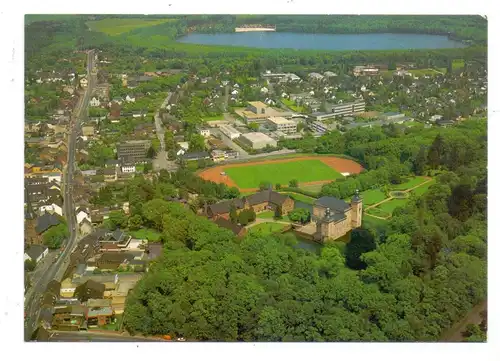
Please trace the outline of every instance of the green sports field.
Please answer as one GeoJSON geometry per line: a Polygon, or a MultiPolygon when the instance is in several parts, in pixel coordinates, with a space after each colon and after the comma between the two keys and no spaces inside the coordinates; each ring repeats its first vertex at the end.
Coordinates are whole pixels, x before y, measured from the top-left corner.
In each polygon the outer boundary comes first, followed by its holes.
{"type": "Polygon", "coordinates": [[[297,179],[299,183],[304,182],[322,181],[333,180],[342,177],[341,174],[319,160],[310,159],[312,160],[302,160],[293,162],[275,163],[267,163],[250,165],[243,167],[238,167],[223,169],[226,173],[237,185],[240,189],[258,188],[261,182],[271,182],[273,185],[278,183],[282,185],[288,185],[289,181],[293,179],[297,179]]]}

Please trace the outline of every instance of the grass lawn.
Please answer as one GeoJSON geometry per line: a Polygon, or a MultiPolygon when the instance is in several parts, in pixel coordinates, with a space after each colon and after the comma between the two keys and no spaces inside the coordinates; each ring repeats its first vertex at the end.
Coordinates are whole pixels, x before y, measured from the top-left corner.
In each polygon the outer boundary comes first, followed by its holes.
{"type": "Polygon", "coordinates": [[[281,101],[284,104],[293,111],[301,113],[301,112],[305,112],[305,107],[301,106],[297,106],[294,101],[284,98],[282,98],[281,101]]]}
{"type": "Polygon", "coordinates": [[[366,214],[386,218],[391,216],[391,213],[381,209],[380,206],[378,207],[372,208],[368,210],[366,210],[366,214]]]}
{"type": "Polygon", "coordinates": [[[373,217],[369,214],[367,213],[363,213],[362,227],[368,227],[366,228],[385,226],[387,225],[387,220],[383,220],[378,218],[373,217]]]}
{"type": "Polygon", "coordinates": [[[299,183],[306,182],[324,180],[333,180],[342,177],[342,175],[319,160],[302,160],[291,162],[282,163],[262,164],[251,165],[243,167],[228,168],[224,170],[231,179],[241,188],[258,188],[261,182],[265,181],[273,183],[288,184],[290,180],[297,179],[299,183]]]}
{"type": "Polygon", "coordinates": [[[464,59],[454,59],[452,62],[452,69],[454,70],[461,69],[465,67],[465,64],[464,59]]]}
{"type": "MultiPolygon", "coordinates": [[[[383,203],[374,209],[379,209],[389,214],[390,215],[392,215],[392,213],[395,208],[404,206],[408,201],[408,199],[393,199],[389,201],[384,203],[383,203]]],[[[367,211],[370,212],[371,210],[367,211]]],[[[371,213],[374,214],[376,213],[371,213]]]]}
{"type": "Polygon", "coordinates": [[[159,241],[160,239],[161,234],[155,230],[146,228],[143,228],[137,231],[131,231],[130,234],[133,237],[137,239],[146,239],[149,241],[159,241]]]}
{"type": "Polygon", "coordinates": [[[144,164],[140,164],[136,165],[136,170],[137,172],[141,172],[141,174],[144,170],[144,164]]]}
{"type": "Polygon", "coordinates": [[[393,185],[389,187],[393,190],[406,190],[416,186],[426,181],[427,179],[421,176],[416,176],[401,184],[393,185]]]}
{"type": "Polygon", "coordinates": [[[102,32],[112,36],[122,34],[138,28],[153,26],[167,22],[172,20],[166,19],[145,19],[133,18],[127,19],[121,18],[111,18],[94,21],[90,21],[86,23],[92,31],[102,32]]]}
{"type": "Polygon", "coordinates": [[[269,222],[267,223],[262,223],[250,228],[249,229],[249,233],[266,235],[275,233],[280,231],[286,227],[286,225],[277,223],[269,222]]]}
{"type": "Polygon", "coordinates": [[[424,194],[429,188],[430,187],[436,183],[436,181],[434,178],[433,180],[415,189],[410,192],[411,194],[415,194],[416,196],[420,196],[424,194]]]}
{"type": "MultiPolygon", "coordinates": [[[[270,219],[274,219],[275,212],[273,211],[266,211],[256,214],[257,218],[270,219]]],[[[290,218],[289,220],[288,216],[284,216],[279,220],[281,221],[285,221],[290,222],[290,218]]]]}
{"type": "Polygon", "coordinates": [[[280,192],[280,193],[288,195],[295,200],[310,204],[313,204],[316,199],[302,194],[291,192],[280,192]]]}
{"type": "Polygon", "coordinates": [[[218,115],[216,116],[202,117],[202,120],[205,121],[217,121],[224,120],[224,116],[222,115],[218,115]]]}
{"type": "Polygon", "coordinates": [[[387,198],[384,192],[383,192],[378,189],[371,189],[373,190],[369,190],[362,192],[361,193],[361,197],[363,200],[363,204],[366,205],[372,205],[377,203],[387,198]]]}

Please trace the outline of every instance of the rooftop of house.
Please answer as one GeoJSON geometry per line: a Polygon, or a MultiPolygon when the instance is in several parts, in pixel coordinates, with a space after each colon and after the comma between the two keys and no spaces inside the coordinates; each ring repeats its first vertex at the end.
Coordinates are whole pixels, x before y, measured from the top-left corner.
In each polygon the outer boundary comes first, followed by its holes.
{"type": "Polygon", "coordinates": [[[42,216],[38,217],[36,226],[35,228],[36,232],[40,234],[44,232],[50,228],[50,227],[55,226],[60,224],[60,222],[59,218],[55,215],[47,213],[44,213],[42,216]]]}
{"type": "Polygon", "coordinates": [[[208,206],[208,209],[214,214],[224,214],[229,213],[232,204],[237,209],[241,209],[245,207],[245,202],[248,202],[251,206],[262,203],[267,202],[274,203],[272,204],[282,205],[289,197],[280,193],[274,191],[270,190],[264,190],[254,194],[241,198],[234,199],[221,202],[214,204],[208,206]]]}
{"type": "Polygon", "coordinates": [[[197,159],[209,158],[210,156],[208,152],[195,152],[191,153],[187,153],[183,155],[182,154],[182,158],[186,160],[197,159]]]}
{"type": "Polygon", "coordinates": [[[214,221],[219,227],[225,228],[231,231],[236,235],[240,234],[240,233],[244,228],[244,227],[231,222],[230,221],[223,218],[219,218],[214,221]]]}
{"type": "Polygon", "coordinates": [[[112,307],[108,306],[109,307],[100,307],[88,308],[87,311],[87,316],[88,318],[102,316],[109,316],[113,315],[113,311],[112,307]]]}
{"type": "Polygon", "coordinates": [[[47,247],[43,245],[32,245],[24,252],[33,260],[37,260],[47,249],[47,247]]]}

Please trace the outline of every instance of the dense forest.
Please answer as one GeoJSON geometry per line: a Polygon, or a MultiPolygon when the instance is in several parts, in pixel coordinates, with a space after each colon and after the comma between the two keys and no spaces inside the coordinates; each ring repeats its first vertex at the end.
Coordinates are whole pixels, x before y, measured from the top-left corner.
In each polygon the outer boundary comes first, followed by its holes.
{"type": "MultiPolygon", "coordinates": [[[[319,254],[294,247],[296,241],[293,235],[264,236],[251,234],[238,241],[230,232],[197,215],[179,204],[157,199],[153,188],[149,197],[134,202],[144,202],[141,207],[134,207],[133,214],[145,226],[161,232],[165,248],[164,255],[156,262],[127,299],[125,325],[129,331],[147,334],[169,334],[199,340],[236,341],[437,341],[443,330],[449,327],[474,305],[486,298],[486,198],[487,188],[486,165],[486,121],[466,122],[455,129],[435,131],[419,130],[420,134],[380,134],[371,138],[361,134],[350,134],[344,146],[363,155],[365,162],[374,163],[357,178],[389,167],[394,175],[403,170],[409,174],[435,173],[437,181],[425,195],[411,198],[407,206],[395,210],[392,218],[382,232],[364,227],[353,231],[350,244],[338,242],[324,246],[319,254]],[[418,140],[398,158],[393,155],[408,145],[408,136],[418,140]]],[[[172,177],[163,174],[153,187],[173,190],[187,174],[172,177]]],[[[328,195],[333,183],[324,187],[323,192],[328,195]]],[[[337,134],[331,134],[333,145],[337,134]]]]}

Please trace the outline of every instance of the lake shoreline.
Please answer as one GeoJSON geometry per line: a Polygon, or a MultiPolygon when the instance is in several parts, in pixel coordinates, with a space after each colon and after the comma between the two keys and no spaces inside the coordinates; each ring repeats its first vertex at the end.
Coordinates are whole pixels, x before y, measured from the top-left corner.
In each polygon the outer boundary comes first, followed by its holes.
{"type": "Polygon", "coordinates": [[[454,49],[466,48],[469,44],[462,40],[453,39],[450,34],[437,34],[405,33],[401,32],[395,33],[372,32],[366,33],[317,33],[266,31],[250,31],[246,32],[227,32],[209,33],[191,32],[177,39],[176,43],[209,46],[226,46],[267,50],[272,49],[331,51],[380,51],[454,49]]]}

